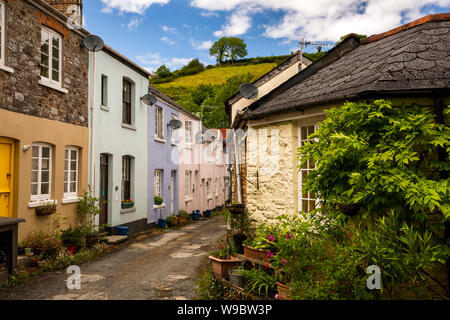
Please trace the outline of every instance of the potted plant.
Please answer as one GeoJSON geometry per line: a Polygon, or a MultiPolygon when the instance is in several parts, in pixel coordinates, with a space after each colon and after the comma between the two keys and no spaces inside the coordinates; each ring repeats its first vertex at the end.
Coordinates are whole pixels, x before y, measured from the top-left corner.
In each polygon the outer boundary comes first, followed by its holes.
{"type": "Polygon", "coordinates": [[[70,227],[70,228],[61,232],[61,239],[62,243],[67,249],[71,255],[75,254],[76,250],[80,247],[84,247],[86,245],[85,241],[84,234],[81,228],[74,228],[70,227]]]}
{"type": "Polygon", "coordinates": [[[246,279],[244,274],[245,270],[241,268],[236,268],[238,269],[231,269],[229,272],[229,277],[230,281],[232,284],[241,288],[244,288],[246,284],[246,279]]]}
{"type": "Polygon", "coordinates": [[[51,204],[53,205],[48,205],[36,208],[36,215],[39,216],[47,216],[56,213],[56,204],[51,204]]]}
{"type": "Polygon", "coordinates": [[[276,249],[276,241],[275,230],[271,230],[271,228],[264,226],[260,226],[257,230],[253,238],[245,240],[243,245],[244,251],[245,256],[251,259],[258,260],[263,262],[270,263],[270,260],[274,257],[276,249]]]}
{"type": "Polygon", "coordinates": [[[243,273],[246,279],[247,283],[246,288],[250,291],[259,295],[263,295],[268,296],[274,290],[276,286],[276,282],[273,276],[266,273],[265,271],[257,269],[252,269],[250,270],[244,270],[243,273]]]}
{"type": "Polygon", "coordinates": [[[163,198],[158,196],[155,196],[154,199],[154,204],[157,205],[161,205],[163,202],[163,198]]]}
{"type": "Polygon", "coordinates": [[[126,200],[122,200],[122,204],[121,208],[124,209],[129,208],[133,208],[134,206],[134,201],[133,201],[130,199],[126,200]]]}
{"type": "Polygon", "coordinates": [[[193,213],[193,220],[194,220],[196,221],[200,219],[200,211],[198,210],[194,212],[193,213]]]}
{"type": "Polygon", "coordinates": [[[177,225],[178,223],[178,218],[175,216],[169,216],[166,220],[167,224],[169,227],[173,227],[177,225]]]}
{"type": "Polygon", "coordinates": [[[223,250],[214,252],[209,256],[210,261],[211,260],[213,272],[218,276],[228,280],[229,278],[229,271],[237,266],[242,260],[232,256],[228,249],[223,250]]]}
{"type": "Polygon", "coordinates": [[[187,223],[189,218],[189,214],[185,211],[184,210],[180,210],[178,213],[178,223],[182,224],[183,223],[187,223]]]}

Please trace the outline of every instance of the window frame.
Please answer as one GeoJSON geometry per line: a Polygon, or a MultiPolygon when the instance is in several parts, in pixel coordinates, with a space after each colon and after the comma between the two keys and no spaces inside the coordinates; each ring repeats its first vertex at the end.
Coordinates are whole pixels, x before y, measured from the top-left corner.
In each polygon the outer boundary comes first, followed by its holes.
{"type": "Polygon", "coordinates": [[[131,125],[133,121],[132,116],[132,102],[133,96],[132,92],[133,88],[133,82],[125,78],[123,78],[122,81],[122,124],[131,125]],[[125,101],[125,94],[124,88],[125,90],[125,85],[129,85],[129,101],[125,101]],[[125,110],[127,119],[124,118],[125,114],[125,110]],[[125,109],[125,104],[127,107],[126,111],[125,109]],[[127,123],[126,120],[130,120],[127,123]]]}
{"type": "Polygon", "coordinates": [[[192,121],[188,120],[186,120],[185,123],[185,144],[189,146],[193,145],[192,144],[193,136],[193,130],[192,121]]]}
{"type": "Polygon", "coordinates": [[[68,165],[67,170],[64,167],[64,171],[65,175],[67,171],[67,181],[65,177],[64,180],[64,189],[66,185],[67,182],[67,192],[64,192],[64,199],[71,199],[76,198],[78,197],[79,183],[79,159],[80,149],[76,147],[73,147],[69,146],[65,148],[65,152],[67,152],[69,156],[67,160],[66,155],[65,156],[64,162],[68,161],[68,165]],[[73,171],[71,168],[71,162],[75,160],[72,159],[72,151],[76,151],[76,158],[75,181],[71,180],[71,174],[73,171]],[[74,183],[75,182],[75,191],[70,191],[70,187],[72,183],[74,183]]]}
{"type": "Polygon", "coordinates": [[[122,165],[121,192],[121,199],[122,201],[127,200],[133,200],[132,197],[131,191],[132,177],[132,159],[134,159],[130,156],[122,156],[122,165]],[[126,181],[126,176],[128,173],[128,178],[126,181]]]}
{"type": "MultiPolygon", "coordinates": [[[[176,145],[176,129],[172,128],[171,129],[171,143],[174,145],[176,145]]],[[[175,114],[171,114],[171,120],[178,120],[178,118],[175,114]]]]}
{"type": "Polygon", "coordinates": [[[187,199],[191,199],[192,197],[191,193],[192,179],[192,171],[188,170],[186,170],[185,173],[185,198],[187,199]]]}
{"type": "Polygon", "coordinates": [[[161,197],[162,199],[163,183],[163,177],[164,171],[161,169],[155,169],[154,172],[154,197],[161,197]]]}
{"type": "Polygon", "coordinates": [[[101,102],[101,106],[103,106],[107,107],[108,105],[108,76],[103,74],[101,74],[101,97],[100,95],[101,102]]]}
{"type": "Polygon", "coordinates": [[[212,178],[208,178],[206,181],[206,189],[207,197],[208,199],[212,198],[212,188],[211,186],[212,182],[212,178]]]}
{"type": "MultiPolygon", "coordinates": [[[[51,200],[52,184],[53,164],[52,166],[53,157],[52,153],[54,148],[51,145],[43,143],[33,143],[31,148],[37,147],[39,148],[38,163],[38,167],[37,171],[38,173],[36,182],[33,182],[33,170],[33,165],[31,162],[31,181],[30,186],[37,183],[37,194],[35,195],[32,194],[32,189],[30,190],[31,202],[35,202],[46,201],[51,200]],[[49,169],[48,194],[41,194],[42,184],[42,164],[43,160],[42,153],[43,148],[49,148],[49,159],[45,159],[49,161],[49,169]]],[[[31,158],[32,160],[37,159],[32,154],[31,158]]]]}
{"type": "MultiPolygon", "coordinates": [[[[299,211],[303,212],[308,213],[316,209],[319,199],[311,196],[311,191],[308,191],[307,197],[303,197],[303,174],[305,171],[305,178],[309,173],[309,172],[315,169],[315,164],[311,167],[308,160],[307,164],[307,168],[300,168],[298,176],[298,203],[299,211]],[[307,208],[305,209],[303,205],[304,200],[307,202],[307,208]],[[314,203],[314,208],[312,208],[312,203],[314,203]]],[[[308,138],[312,133],[308,132],[310,128],[313,127],[315,133],[318,129],[318,124],[317,123],[313,124],[304,124],[298,126],[298,141],[299,147],[303,145],[302,144],[313,140],[308,138]],[[302,128],[306,128],[306,137],[303,137],[302,128]]]]}
{"type": "Polygon", "coordinates": [[[41,29],[41,39],[40,56],[41,60],[40,65],[40,70],[41,82],[57,86],[62,88],[62,71],[63,65],[62,67],[63,53],[63,38],[60,34],[53,30],[42,26],[41,29]],[[42,76],[42,47],[43,33],[47,32],[49,36],[49,42],[48,61],[49,65],[48,66],[48,73],[49,77],[42,76]],[[53,68],[53,45],[51,41],[53,36],[59,40],[60,47],[59,48],[59,77],[58,81],[54,80],[52,76],[53,68]]]}
{"type": "Polygon", "coordinates": [[[164,140],[164,108],[159,106],[155,106],[154,112],[155,126],[155,139],[160,140],[164,140]]]}
{"type": "Polygon", "coordinates": [[[0,47],[1,45],[0,53],[0,65],[5,66],[5,60],[6,62],[5,56],[6,52],[5,48],[6,42],[6,25],[5,21],[6,17],[5,8],[5,4],[3,0],[0,0],[0,19],[1,17],[0,30],[1,34],[0,39],[0,47]]]}
{"type": "Polygon", "coordinates": [[[219,179],[217,178],[215,178],[215,183],[214,181],[215,185],[214,184],[215,191],[215,196],[218,197],[219,195],[219,179]]]}

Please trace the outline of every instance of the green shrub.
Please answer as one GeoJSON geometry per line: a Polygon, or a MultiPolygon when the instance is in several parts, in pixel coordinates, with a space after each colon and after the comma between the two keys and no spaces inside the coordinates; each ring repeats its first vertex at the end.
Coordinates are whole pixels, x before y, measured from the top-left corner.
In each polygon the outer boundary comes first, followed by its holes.
{"type": "Polygon", "coordinates": [[[41,230],[36,231],[32,231],[24,240],[19,243],[19,248],[31,248],[34,253],[39,252],[43,258],[49,258],[55,256],[62,247],[62,243],[57,233],[45,232],[41,230]]]}
{"type": "Polygon", "coordinates": [[[184,210],[180,210],[178,213],[178,216],[184,218],[189,218],[189,214],[184,210]]]}
{"type": "Polygon", "coordinates": [[[273,291],[276,286],[276,282],[274,276],[269,274],[262,270],[256,269],[249,270],[240,270],[241,274],[246,278],[247,282],[246,287],[252,292],[259,295],[265,294],[264,295],[269,297],[269,293],[273,291]]]}
{"type": "Polygon", "coordinates": [[[70,228],[61,232],[61,240],[63,245],[67,247],[82,247],[86,246],[84,228],[82,227],[76,227],[74,228],[70,227],[70,228]]]}
{"type": "Polygon", "coordinates": [[[154,203],[155,205],[159,205],[163,203],[163,198],[158,196],[154,197],[154,203]]]}

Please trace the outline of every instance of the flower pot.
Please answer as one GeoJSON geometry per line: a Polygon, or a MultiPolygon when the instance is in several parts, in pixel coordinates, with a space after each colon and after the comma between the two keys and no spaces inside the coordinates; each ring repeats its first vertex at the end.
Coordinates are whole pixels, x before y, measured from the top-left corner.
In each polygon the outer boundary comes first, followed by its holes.
{"type": "Polygon", "coordinates": [[[133,208],[134,206],[134,202],[130,202],[126,203],[122,203],[121,209],[122,207],[122,209],[133,208]]]}
{"type": "Polygon", "coordinates": [[[37,216],[46,216],[51,215],[55,213],[56,213],[56,205],[47,205],[49,206],[37,207],[35,211],[37,216]]]}
{"type": "Polygon", "coordinates": [[[237,266],[243,260],[231,256],[227,259],[220,259],[213,256],[209,256],[210,261],[211,259],[212,267],[213,271],[216,275],[226,279],[229,279],[229,271],[237,266]]]}
{"type": "Polygon", "coordinates": [[[268,250],[258,249],[243,244],[244,252],[244,256],[251,259],[260,261],[268,263],[270,263],[270,259],[268,256],[269,251],[268,250]]]}
{"type": "Polygon", "coordinates": [[[184,224],[188,222],[188,219],[185,217],[178,217],[178,223],[180,224],[184,224]]]}
{"type": "Polygon", "coordinates": [[[229,271],[229,276],[230,282],[234,285],[239,287],[244,288],[246,284],[246,280],[244,276],[237,271],[236,269],[233,269],[229,271]]]}
{"type": "Polygon", "coordinates": [[[71,255],[73,256],[74,255],[76,251],[76,247],[74,246],[69,246],[71,247],[67,247],[67,250],[70,254],[71,255]]]}
{"type": "Polygon", "coordinates": [[[293,300],[291,296],[290,290],[288,286],[284,284],[277,282],[276,283],[278,292],[278,296],[279,300],[293,300]]]}
{"type": "Polygon", "coordinates": [[[200,212],[196,211],[198,212],[194,212],[193,215],[193,220],[196,221],[200,219],[200,212]]]}
{"type": "Polygon", "coordinates": [[[162,229],[166,228],[167,222],[167,221],[163,219],[159,219],[158,222],[157,227],[158,225],[158,228],[162,229]]]}

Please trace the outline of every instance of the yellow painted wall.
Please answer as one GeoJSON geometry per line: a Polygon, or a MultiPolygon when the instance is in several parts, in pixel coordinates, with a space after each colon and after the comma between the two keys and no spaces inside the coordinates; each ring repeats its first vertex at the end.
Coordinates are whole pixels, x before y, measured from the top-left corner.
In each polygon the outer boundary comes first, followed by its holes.
{"type": "Polygon", "coordinates": [[[80,148],[79,170],[79,192],[80,196],[87,188],[88,156],[89,128],[21,114],[0,109],[0,137],[15,139],[15,162],[13,212],[13,217],[24,218],[27,222],[19,224],[19,239],[23,239],[28,233],[34,230],[46,230],[52,222],[55,215],[51,215],[47,217],[40,217],[35,215],[35,208],[28,208],[31,195],[31,160],[32,150],[23,151],[24,146],[37,142],[47,143],[53,145],[52,164],[52,200],[58,201],[57,211],[63,217],[68,217],[70,222],[74,224],[78,223],[78,217],[76,213],[76,203],[68,204],[62,204],[64,189],[64,162],[66,146],[75,146],[80,148]]]}

